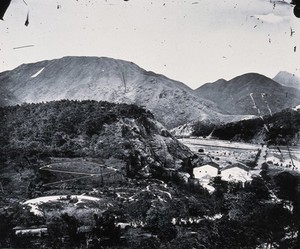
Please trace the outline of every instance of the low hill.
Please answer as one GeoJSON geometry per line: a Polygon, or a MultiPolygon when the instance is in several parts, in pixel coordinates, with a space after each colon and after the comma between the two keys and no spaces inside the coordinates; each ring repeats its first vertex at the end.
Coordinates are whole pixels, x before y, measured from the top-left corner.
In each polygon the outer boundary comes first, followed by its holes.
{"type": "Polygon", "coordinates": [[[154,169],[179,169],[182,165],[183,160],[193,155],[189,149],[172,137],[166,129],[154,119],[151,113],[134,105],[116,104],[106,102],[86,101],[72,101],[64,100],[55,102],[32,104],[25,104],[21,106],[1,107],[0,111],[1,121],[0,139],[1,153],[3,157],[8,153],[32,153],[36,155],[66,157],[90,156],[109,160],[116,159],[128,176],[142,171],[147,174],[152,174],[154,169]]]}
{"type": "Polygon", "coordinates": [[[236,141],[240,141],[262,143],[267,143],[271,145],[298,145],[300,141],[300,112],[291,109],[287,109],[270,116],[264,116],[263,119],[259,118],[250,120],[246,120],[233,123],[229,123],[215,128],[213,136],[220,139],[236,141]]]}

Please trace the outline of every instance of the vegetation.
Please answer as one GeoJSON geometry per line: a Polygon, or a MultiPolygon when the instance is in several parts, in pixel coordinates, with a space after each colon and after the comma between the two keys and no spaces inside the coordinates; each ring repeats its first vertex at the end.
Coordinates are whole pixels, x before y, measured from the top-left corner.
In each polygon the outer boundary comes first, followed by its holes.
{"type": "MultiPolygon", "coordinates": [[[[177,248],[246,249],[267,246],[271,248],[300,248],[297,236],[300,227],[298,223],[299,211],[298,177],[291,175],[269,175],[269,169],[265,166],[263,178],[257,177],[245,184],[222,181],[219,177],[214,178],[211,183],[216,190],[211,194],[194,179],[184,181],[176,174],[178,169],[164,170],[170,160],[170,154],[183,158],[182,168],[188,173],[197,157],[184,158],[178,144],[173,143],[168,147],[161,143],[157,154],[154,147],[145,147],[143,153],[133,149],[133,140],[143,148],[143,141],[154,139],[151,134],[155,128],[148,118],[152,118],[151,114],[144,110],[130,105],[118,105],[105,102],[85,101],[61,101],[55,102],[0,108],[1,122],[0,193],[0,248],[137,248],[141,249],[152,248],[166,249],[177,248]],[[68,197],[38,205],[42,215],[34,215],[28,206],[23,203],[26,199],[52,195],[63,195],[68,197]],[[127,155],[131,164],[123,164],[123,171],[125,167],[144,168],[151,163],[145,155],[151,154],[156,174],[127,174],[126,169],[122,174],[122,159],[127,155]],[[108,134],[116,134],[118,130],[106,130],[107,126],[122,118],[133,119],[142,126],[132,127],[124,125],[120,132],[123,141],[114,135],[112,140],[108,134]],[[83,202],[71,195],[87,194],[98,197],[98,201],[83,202]],[[105,162],[109,162],[113,169],[99,167],[105,162]],[[85,178],[75,174],[85,171],[85,178]],[[108,142],[97,144],[106,138],[108,142]],[[123,145],[116,146],[121,140],[123,145]],[[295,209],[288,208],[291,204],[295,209]],[[16,233],[23,230],[24,234],[16,233]],[[122,177],[115,177],[121,173],[122,177]]],[[[166,130],[160,135],[168,141],[172,139],[166,130]]]]}
{"type": "Polygon", "coordinates": [[[0,160],[1,166],[10,165],[10,161],[19,158],[25,163],[29,163],[29,158],[36,160],[44,160],[50,157],[89,157],[106,159],[115,158],[124,162],[128,176],[134,175],[141,169],[150,164],[156,166],[163,163],[165,167],[179,167],[176,163],[177,158],[182,159],[193,154],[186,148],[173,139],[167,130],[157,126],[151,113],[134,105],[116,104],[106,102],[86,101],[71,101],[63,100],[61,101],[0,108],[1,119],[0,124],[1,128],[0,133],[0,160]],[[164,139],[156,140],[154,134],[160,135],[164,139]]]}
{"type": "Polygon", "coordinates": [[[60,101],[55,101],[44,104],[25,104],[21,106],[0,107],[0,114],[1,118],[0,123],[1,128],[0,133],[0,145],[2,150],[28,150],[48,156],[58,155],[62,155],[76,156],[84,154],[94,154],[88,147],[83,150],[84,145],[78,141],[79,137],[83,140],[96,140],[103,130],[105,125],[115,122],[122,117],[138,119],[144,124],[148,125],[146,117],[154,118],[151,113],[134,105],[116,104],[106,102],[86,101],[73,101],[64,100],[60,101]]]}
{"type": "MultiPolygon", "coordinates": [[[[136,180],[130,183],[124,183],[122,187],[111,183],[107,191],[101,195],[102,201],[89,209],[76,207],[65,209],[55,215],[35,216],[19,204],[10,204],[10,208],[0,210],[1,222],[0,242],[2,247],[27,248],[36,248],[37,244],[46,248],[179,248],[186,248],[190,246],[197,248],[218,248],[231,249],[237,248],[255,248],[260,245],[266,244],[271,248],[297,248],[297,224],[296,213],[286,207],[287,202],[295,202],[294,182],[282,175],[274,180],[266,181],[259,177],[244,186],[237,183],[228,183],[216,178],[213,183],[216,190],[212,195],[200,189],[196,192],[169,182],[166,188],[165,183],[155,180],[136,180]],[[42,225],[47,227],[47,234],[40,237],[28,234],[15,236],[13,228],[17,226],[26,227],[40,227],[42,225]],[[283,198],[276,202],[272,201],[272,191],[278,191],[279,196],[283,198]],[[291,182],[291,188],[282,184],[286,181],[291,182]],[[116,193],[121,193],[122,198],[116,198],[116,193]],[[121,223],[127,224],[125,228],[121,228],[121,223]]],[[[45,212],[53,212],[47,206],[44,206],[45,212]]],[[[103,191],[103,186],[96,188],[103,191]]]]}
{"type": "Polygon", "coordinates": [[[237,122],[214,126],[201,123],[202,122],[195,123],[193,129],[194,131],[192,135],[197,136],[205,136],[209,134],[208,130],[212,131],[214,128],[213,136],[219,139],[226,140],[236,141],[253,142],[263,142],[267,143],[271,145],[290,145],[294,143],[299,140],[300,124],[300,113],[291,109],[286,109],[271,116],[269,115],[259,118],[254,119],[244,120],[237,122]]]}

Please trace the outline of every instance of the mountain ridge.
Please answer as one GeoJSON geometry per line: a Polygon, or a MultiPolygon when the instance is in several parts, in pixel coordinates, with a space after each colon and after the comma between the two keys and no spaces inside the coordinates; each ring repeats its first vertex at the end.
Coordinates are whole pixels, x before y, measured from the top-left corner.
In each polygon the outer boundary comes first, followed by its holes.
{"type": "Polygon", "coordinates": [[[275,81],[284,86],[298,88],[296,89],[300,89],[300,78],[294,74],[290,73],[286,71],[281,71],[272,79],[275,81]]]}
{"type": "Polygon", "coordinates": [[[0,78],[1,86],[18,98],[20,102],[35,103],[62,99],[107,101],[117,103],[135,104],[144,107],[152,112],[158,120],[164,124],[168,129],[196,119],[211,119],[217,122],[221,119],[220,110],[212,101],[200,98],[195,94],[193,90],[183,83],[143,69],[131,62],[104,57],[77,57],[69,56],[58,59],[49,60],[28,64],[23,64],[13,70],[0,73],[0,78]]]}
{"type": "Polygon", "coordinates": [[[269,78],[263,75],[255,73],[249,73],[238,76],[230,80],[220,79],[215,82],[205,84],[194,90],[183,83],[169,78],[163,75],[148,71],[131,62],[105,57],[68,56],[58,59],[48,60],[27,64],[23,64],[12,70],[0,73],[0,94],[4,96],[1,105],[13,105],[23,103],[38,103],[65,99],[74,100],[87,100],[106,101],[116,103],[134,104],[150,110],[155,116],[157,120],[170,129],[192,122],[209,122],[217,124],[235,121],[277,112],[285,108],[290,108],[300,104],[300,90],[283,86],[269,78]]]}
{"type": "Polygon", "coordinates": [[[256,73],[247,73],[236,77],[228,81],[222,79],[212,83],[208,83],[201,86],[195,90],[198,96],[202,98],[206,98],[216,103],[218,107],[222,108],[223,113],[228,114],[241,114],[255,115],[259,116],[277,112],[286,108],[290,108],[298,105],[300,96],[300,90],[290,87],[286,87],[263,75],[256,73]]]}

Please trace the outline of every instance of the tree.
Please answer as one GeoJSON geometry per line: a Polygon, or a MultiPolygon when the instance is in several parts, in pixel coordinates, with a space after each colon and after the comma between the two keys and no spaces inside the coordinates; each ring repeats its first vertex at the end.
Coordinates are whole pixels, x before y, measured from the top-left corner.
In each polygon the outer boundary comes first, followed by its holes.
{"type": "Polygon", "coordinates": [[[296,197],[297,193],[297,189],[298,181],[297,177],[288,172],[282,172],[274,177],[275,182],[276,184],[279,188],[279,194],[278,192],[279,197],[287,200],[294,201],[296,197]]]}
{"type": "Polygon", "coordinates": [[[62,239],[64,234],[66,230],[66,224],[59,218],[53,218],[47,225],[47,229],[49,237],[50,244],[53,249],[57,249],[62,248],[62,239]]]}
{"type": "Polygon", "coordinates": [[[61,215],[62,222],[63,220],[64,224],[65,222],[66,232],[69,237],[71,242],[76,244],[78,241],[77,230],[79,226],[79,222],[74,216],[70,216],[66,213],[65,213],[61,215]]]}
{"type": "Polygon", "coordinates": [[[169,208],[164,207],[160,207],[156,207],[150,208],[148,212],[147,211],[146,224],[145,229],[149,231],[154,234],[158,235],[158,238],[163,241],[167,241],[171,240],[175,238],[177,234],[177,231],[175,227],[171,222],[173,217],[172,212],[169,208]]]}

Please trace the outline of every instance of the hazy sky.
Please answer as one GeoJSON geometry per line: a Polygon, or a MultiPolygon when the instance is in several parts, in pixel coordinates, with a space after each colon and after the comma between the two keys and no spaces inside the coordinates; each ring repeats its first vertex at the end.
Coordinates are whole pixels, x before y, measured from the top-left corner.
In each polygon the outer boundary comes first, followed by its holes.
{"type": "Polygon", "coordinates": [[[141,67],[183,82],[193,88],[197,87],[206,82],[212,82],[220,78],[230,79],[238,75],[249,72],[258,72],[272,78],[282,69],[300,75],[300,20],[293,16],[293,6],[278,1],[275,5],[268,0],[144,0],[25,0],[29,6],[24,5],[23,0],[13,0],[4,18],[6,21],[0,21],[0,72],[14,68],[21,64],[71,55],[104,56],[132,61],[141,67]],[[24,25],[29,10],[29,26],[24,25]],[[29,45],[34,46],[16,49],[14,48],[29,45]],[[291,34],[291,29],[296,32],[291,34]]]}

